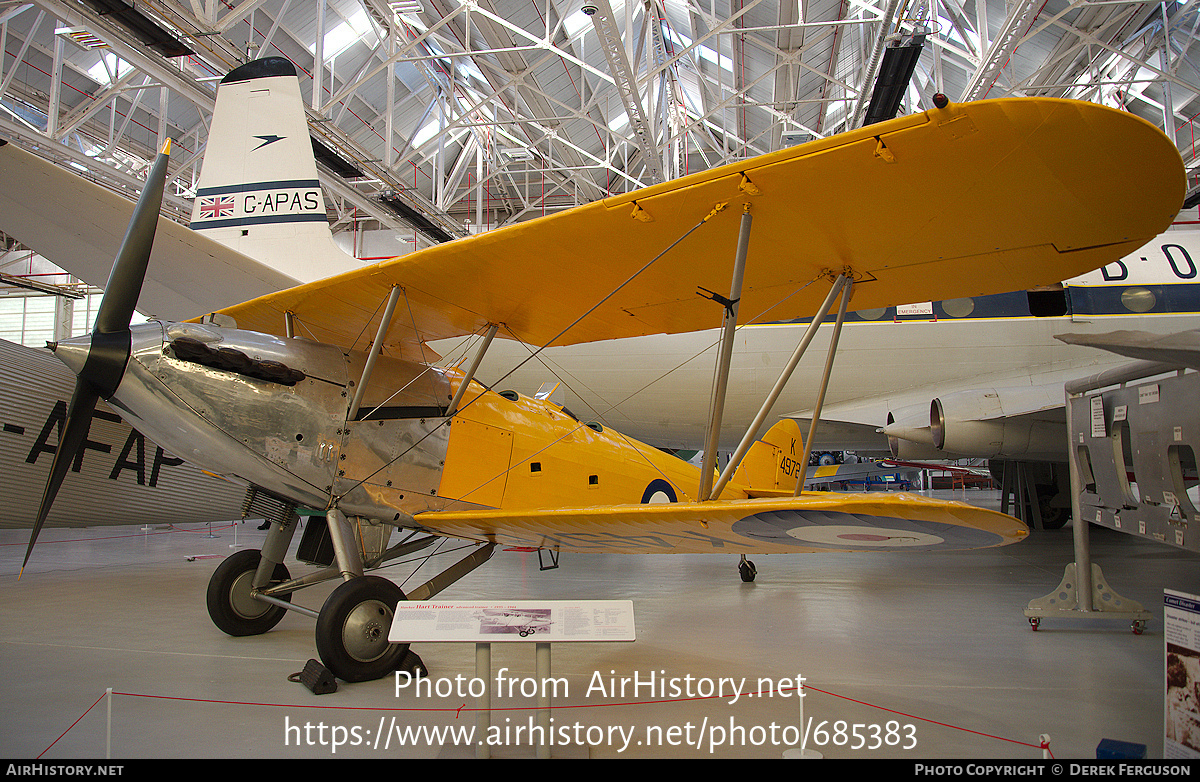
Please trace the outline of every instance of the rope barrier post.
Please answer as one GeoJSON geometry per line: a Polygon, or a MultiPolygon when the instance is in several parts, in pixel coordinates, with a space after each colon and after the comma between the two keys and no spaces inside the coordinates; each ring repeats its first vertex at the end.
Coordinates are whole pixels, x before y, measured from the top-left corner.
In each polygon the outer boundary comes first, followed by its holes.
{"type": "Polygon", "coordinates": [[[808,733],[805,729],[804,704],[805,695],[804,690],[804,677],[797,677],[797,691],[799,721],[798,725],[801,738],[801,746],[786,750],[783,754],[784,759],[822,759],[823,755],[818,751],[806,746],[805,737],[808,733]]]}
{"type": "Polygon", "coordinates": [[[1042,755],[1043,759],[1050,759],[1053,757],[1050,749],[1050,742],[1051,738],[1049,734],[1041,734],[1039,737],[1040,748],[1042,749],[1042,755]]]}
{"type": "Polygon", "coordinates": [[[537,748],[537,759],[550,759],[551,755],[550,746],[550,709],[552,705],[547,683],[551,676],[551,643],[535,643],[535,668],[539,689],[537,697],[539,734],[539,740],[537,748]]]}
{"type": "Polygon", "coordinates": [[[491,643],[476,643],[476,677],[482,680],[484,684],[483,690],[477,700],[476,725],[477,740],[476,753],[476,759],[490,759],[490,751],[487,743],[490,726],[491,692],[491,643]]]}
{"type": "Polygon", "coordinates": [[[107,704],[106,705],[107,713],[106,736],[106,744],[105,759],[111,759],[111,743],[112,721],[112,700],[113,690],[110,686],[106,691],[107,704]]]}

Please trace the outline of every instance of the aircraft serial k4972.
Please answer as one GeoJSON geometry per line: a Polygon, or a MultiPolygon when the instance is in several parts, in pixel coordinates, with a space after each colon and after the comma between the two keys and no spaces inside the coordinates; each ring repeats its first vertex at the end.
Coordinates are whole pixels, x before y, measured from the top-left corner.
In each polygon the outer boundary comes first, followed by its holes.
{"type": "Polygon", "coordinates": [[[586,424],[550,402],[491,391],[473,379],[480,359],[497,334],[542,347],[652,334],[686,332],[723,324],[709,432],[718,432],[738,312],[815,320],[797,344],[796,361],[826,315],[838,308],[828,366],[852,295],[855,309],[979,295],[1056,282],[1111,263],[1160,233],[1177,213],[1186,182],[1179,154],[1160,132],[1138,118],[1092,104],[1048,99],[1009,99],[941,107],[433,248],[225,308],[201,321],[129,324],[147,269],[167,164],[166,153],[156,161],[113,267],[92,335],[52,346],[78,379],[29,550],[101,398],[160,446],[205,470],[238,476],[281,503],[262,550],[240,552],[220,564],[207,591],[210,615],[221,630],[238,635],[265,633],[289,608],[315,616],[318,653],[336,675],[352,682],[386,675],[407,649],[386,643],[392,608],[399,599],[425,599],[485,561],[498,543],[572,552],[727,552],[742,555],[743,578],[754,574],[747,554],[829,551],[944,550],[1003,545],[1026,535],[1024,524],[992,511],[910,495],[801,493],[807,450],[796,423],[784,420],[758,439],[774,390],[724,471],[717,475],[711,446],[700,469],[602,426],[586,424]],[[472,554],[408,595],[368,571],[443,536],[478,542],[472,554]],[[305,535],[324,535],[329,557],[305,539],[301,559],[322,564],[317,571],[294,580],[281,562],[295,531],[295,509],[323,510],[325,525],[309,523],[305,535]],[[430,363],[425,342],[472,334],[485,335],[465,371],[430,363]],[[318,612],[292,604],[291,597],[309,584],[343,579],[318,612]],[[362,330],[376,335],[367,352],[350,349],[362,330]],[[390,546],[394,528],[410,534],[390,546]]]}

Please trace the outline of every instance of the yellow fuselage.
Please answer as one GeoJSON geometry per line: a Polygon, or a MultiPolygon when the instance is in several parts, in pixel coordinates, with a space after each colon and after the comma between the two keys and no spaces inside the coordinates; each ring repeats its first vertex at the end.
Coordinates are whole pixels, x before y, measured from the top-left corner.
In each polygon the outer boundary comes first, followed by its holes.
{"type": "MultiPolygon", "coordinates": [[[[438,495],[444,499],[456,499],[511,511],[695,500],[701,474],[696,466],[599,424],[581,422],[556,404],[508,392],[503,395],[471,385],[452,423],[447,454],[438,495]]],[[[722,496],[727,499],[746,497],[744,489],[733,485],[722,496]]]]}

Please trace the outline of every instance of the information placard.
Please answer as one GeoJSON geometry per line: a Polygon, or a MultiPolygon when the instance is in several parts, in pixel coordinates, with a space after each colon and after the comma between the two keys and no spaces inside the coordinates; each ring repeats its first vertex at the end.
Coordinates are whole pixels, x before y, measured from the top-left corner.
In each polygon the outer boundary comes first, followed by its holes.
{"type": "Polygon", "coordinates": [[[520,641],[559,642],[635,641],[633,602],[626,600],[596,600],[592,601],[512,601],[491,603],[471,602],[402,602],[397,606],[388,641],[399,643],[472,641],[479,643],[520,641]]]}
{"type": "Polygon", "coordinates": [[[1091,436],[1094,438],[1102,438],[1107,436],[1103,405],[1103,398],[1100,396],[1093,396],[1089,398],[1091,421],[1091,436]]]}
{"type": "Polygon", "coordinates": [[[1200,758],[1200,672],[1200,597],[1164,589],[1164,632],[1166,661],[1164,758],[1200,758]]]}

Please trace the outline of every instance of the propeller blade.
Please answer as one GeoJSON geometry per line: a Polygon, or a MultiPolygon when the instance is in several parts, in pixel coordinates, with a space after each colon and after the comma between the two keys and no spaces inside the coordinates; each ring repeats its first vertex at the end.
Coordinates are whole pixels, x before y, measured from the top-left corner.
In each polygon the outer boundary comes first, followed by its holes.
{"type": "Polygon", "coordinates": [[[153,165],[134,210],[119,252],[112,268],[97,315],[94,331],[104,334],[127,330],[135,310],[145,276],[160,212],[167,174],[170,144],[168,139],[153,165]]]}
{"type": "Polygon", "coordinates": [[[94,409],[100,395],[85,380],[79,379],[76,384],[60,434],[59,444],[54,455],[49,476],[18,579],[29,560],[33,547],[49,513],[55,497],[69,468],[82,447],[88,435],[94,409]]]}
{"type": "Polygon", "coordinates": [[[131,353],[130,323],[134,314],[148,265],[165,187],[171,141],[167,140],[152,167],[136,205],[106,286],[92,334],[62,429],[48,479],[18,579],[30,558],[33,548],[67,472],[86,440],[96,403],[102,397],[108,399],[119,385],[131,353]]]}

